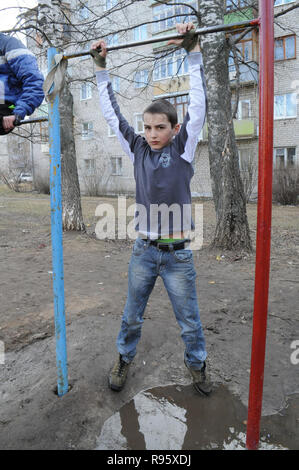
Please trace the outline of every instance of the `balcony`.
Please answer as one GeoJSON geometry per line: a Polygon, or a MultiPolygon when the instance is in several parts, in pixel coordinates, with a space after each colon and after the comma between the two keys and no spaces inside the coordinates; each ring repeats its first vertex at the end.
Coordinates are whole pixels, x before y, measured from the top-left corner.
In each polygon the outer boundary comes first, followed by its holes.
{"type": "MultiPolygon", "coordinates": [[[[233,122],[236,139],[251,139],[258,136],[258,131],[255,125],[255,123],[254,119],[244,119],[240,120],[234,119],[233,122]]],[[[204,142],[208,140],[208,130],[207,121],[204,126],[200,135],[200,139],[199,140],[204,142]]]]}
{"type": "Polygon", "coordinates": [[[251,138],[255,136],[255,131],[254,120],[252,119],[248,119],[236,120],[235,118],[234,123],[234,129],[236,138],[251,138]]]}
{"type": "Polygon", "coordinates": [[[248,7],[246,8],[243,7],[242,9],[237,8],[234,10],[232,9],[231,11],[227,10],[225,15],[224,18],[224,22],[225,24],[229,24],[241,22],[245,20],[249,20],[253,19],[256,15],[253,8],[248,7]]]}

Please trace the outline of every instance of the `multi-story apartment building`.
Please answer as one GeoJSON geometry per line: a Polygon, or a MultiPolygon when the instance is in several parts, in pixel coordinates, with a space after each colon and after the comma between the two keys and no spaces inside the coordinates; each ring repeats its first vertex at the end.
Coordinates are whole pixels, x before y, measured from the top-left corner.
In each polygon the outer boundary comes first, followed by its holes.
{"type": "MultiPolygon", "coordinates": [[[[288,167],[293,168],[299,165],[298,149],[299,147],[299,118],[298,114],[299,92],[299,59],[297,55],[298,45],[298,35],[299,13],[298,9],[296,9],[284,16],[280,16],[275,23],[275,47],[274,88],[275,92],[274,117],[274,168],[276,169],[288,167]]],[[[275,12],[278,12],[295,2],[287,0],[275,0],[275,12]]]]}
{"type": "MultiPolygon", "coordinates": [[[[132,163],[121,148],[116,137],[104,120],[99,109],[97,88],[92,80],[94,74],[91,59],[87,56],[69,62],[68,71],[73,81],[71,87],[74,98],[74,121],[77,161],[81,191],[86,193],[97,186],[100,193],[107,194],[133,194],[135,189],[132,163]]],[[[187,110],[189,85],[188,67],[183,50],[177,50],[165,56],[165,42],[109,53],[108,65],[117,99],[123,114],[138,133],[143,133],[142,110],[153,100],[163,96],[168,99],[176,106],[181,123],[187,110]]],[[[297,57],[297,30],[299,22],[299,12],[296,8],[292,13],[281,16],[275,21],[275,87],[273,168],[296,166],[299,140],[299,120],[297,115],[299,88],[299,61],[297,57]]],[[[117,8],[118,0],[104,0],[100,2],[94,0],[82,1],[73,0],[64,4],[70,13],[73,25],[79,21],[92,21],[94,13],[101,16],[101,30],[110,45],[135,41],[171,33],[177,21],[191,19],[187,3],[197,8],[197,0],[186,2],[172,0],[170,4],[152,1],[135,2],[124,11],[117,8]]],[[[233,108],[238,90],[239,100],[234,121],[234,125],[242,173],[246,175],[249,168],[254,172],[257,168],[258,142],[258,65],[259,61],[258,30],[252,30],[237,44],[241,61],[239,68],[240,76],[240,87],[236,86],[237,71],[232,55],[229,64],[233,108]]],[[[211,190],[207,140],[209,136],[206,123],[199,138],[194,165],[195,172],[191,188],[194,195],[212,196],[211,190]]],[[[248,6],[248,0],[224,0],[226,9],[225,22],[230,23],[257,16],[256,11],[248,6]]],[[[35,173],[46,171],[49,162],[46,129],[46,125],[41,125],[43,144],[33,151],[35,173]]],[[[275,13],[289,6],[293,0],[275,0],[275,13]]],[[[90,49],[90,41],[78,45],[78,49],[90,49]]],[[[65,28],[66,40],[70,35],[69,29],[65,28]]]]}

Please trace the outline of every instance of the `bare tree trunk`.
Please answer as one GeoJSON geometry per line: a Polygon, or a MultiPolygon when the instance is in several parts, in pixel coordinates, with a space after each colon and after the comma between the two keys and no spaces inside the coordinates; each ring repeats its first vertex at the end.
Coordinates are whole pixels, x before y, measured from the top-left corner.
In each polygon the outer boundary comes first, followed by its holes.
{"type": "MultiPolygon", "coordinates": [[[[60,125],[61,143],[61,167],[62,189],[62,219],[64,231],[72,230],[85,231],[85,226],[83,221],[81,205],[81,199],[78,175],[76,157],[75,141],[73,130],[73,98],[66,80],[64,88],[61,93],[59,106],[61,123],[60,125]]],[[[63,11],[63,3],[59,0],[44,0],[38,4],[38,10],[37,21],[38,25],[47,36],[47,42],[51,41],[56,46],[58,50],[64,48],[64,37],[62,23],[65,21],[63,11]]]]}
{"type": "MultiPolygon", "coordinates": [[[[228,61],[229,47],[224,32],[204,35],[201,40],[207,86],[208,104],[208,144],[213,196],[216,212],[216,228],[212,246],[230,250],[243,250],[248,251],[252,250],[246,210],[246,199],[240,173],[237,147],[234,132],[231,105],[231,93],[228,69],[228,61]]],[[[200,3],[200,11],[202,26],[207,26],[224,23],[224,2],[220,0],[207,0],[200,3]]]]}
{"type": "Polygon", "coordinates": [[[60,115],[61,121],[60,125],[61,135],[61,167],[62,189],[62,197],[63,205],[62,210],[63,230],[67,231],[70,230],[85,231],[85,227],[82,214],[80,189],[79,184],[76,157],[75,143],[73,131],[73,97],[70,91],[67,82],[60,96],[60,115]]]}

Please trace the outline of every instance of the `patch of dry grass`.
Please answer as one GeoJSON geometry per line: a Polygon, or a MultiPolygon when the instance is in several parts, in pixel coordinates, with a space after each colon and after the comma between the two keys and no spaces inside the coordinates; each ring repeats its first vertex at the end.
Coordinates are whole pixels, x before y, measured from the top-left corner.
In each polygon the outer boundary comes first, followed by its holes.
{"type": "MultiPolygon", "coordinates": [[[[14,224],[30,222],[31,226],[35,224],[49,226],[50,222],[50,196],[42,194],[32,193],[16,193],[10,190],[5,185],[0,185],[0,211],[1,225],[6,222],[2,218],[14,218],[14,224]]],[[[282,206],[273,204],[272,209],[272,226],[273,230],[279,229],[293,232],[299,229],[299,206],[282,206]]],[[[90,197],[82,196],[82,208],[84,221],[87,226],[91,228],[95,225],[98,219],[95,215],[95,210],[99,204],[111,204],[115,210],[116,221],[118,216],[118,197],[90,197]]],[[[213,201],[195,198],[193,201],[193,214],[195,204],[203,204],[203,220],[205,236],[212,231],[216,221],[215,212],[213,201]]],[[[250,229],[256,231],[257,204],[250,202],[247,206],[247,212],[250,229]]],[[[126,208],[135,203],[134,198],[126,198],[126,208]]],[[[133,218],[127,216],[127,223],[133,218]]]]}

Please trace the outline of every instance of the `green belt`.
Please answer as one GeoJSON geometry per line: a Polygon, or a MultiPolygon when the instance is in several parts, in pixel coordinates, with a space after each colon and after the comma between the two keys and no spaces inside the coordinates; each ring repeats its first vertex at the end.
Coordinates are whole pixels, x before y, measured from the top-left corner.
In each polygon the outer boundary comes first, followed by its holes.
{"type": "Polygon", "coordinates": [[[181,241],[181,239],[175,239],[171,238],[169,239],[159,239],[158,242],[161,243],[172,243],[177,241],[181,241]]]}

